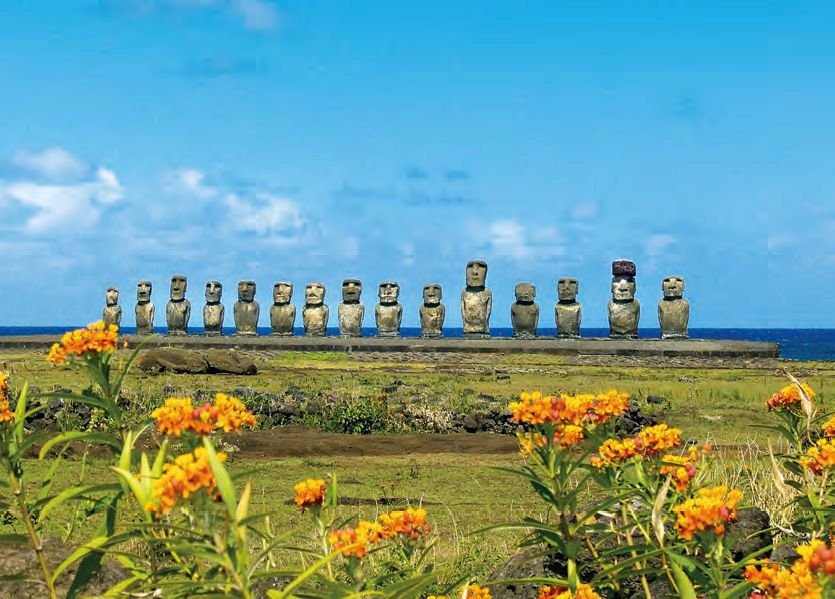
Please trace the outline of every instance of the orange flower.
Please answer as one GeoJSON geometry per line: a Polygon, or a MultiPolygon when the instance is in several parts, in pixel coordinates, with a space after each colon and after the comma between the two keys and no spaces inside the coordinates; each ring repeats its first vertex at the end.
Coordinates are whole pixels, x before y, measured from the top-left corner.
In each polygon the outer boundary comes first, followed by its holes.
{"type": "Polygon", "coordinates": [[[607,439],[600,447],[598,451],[598,456],[594,456],[591,460],[592,465],[598,468],[602,468],[626,461],[640,454],[639,447],[634,438],[628,438],[623,440],[613,439],[607,439]]]}
{"type": "Polygon", "coordinates": [[[347,557],[352,556],[359,558],[365,557],[368,553],[369,545],[377,545],[381,539],[382,527],[378,522],[360,521],[356,528],[350,527],[345,528],[329,533],[328,538],[328,543],[332,546],[334,551],[340,551],[342,555],[347,557]]]}
{"type": "Polygon", "coordinates": [[[667,449],[677,446],[681,444],[680,430],[675,428],[670,428],[667,424],[663,424],[647,427],[638,433],[637,438],[641,449],[647,455],[653,455],[667,449]]]}
{"type": "Polygon", "coordinates": [[[324,480],[314,479],[308,479],[299,483],[294,486],[295,495],[294,502],[303,511],[308,507],[323,505],[325,494],[325,484],[324,480]]]}
{"type": "Polygon", "coordinates": [[[590,585],[580,583],[573,594],[567,587],[549,586],[542,586],[539,590],[538,599],[601,599],[600,595],[596,593],[590,585]]]}
{"type": "Polygon", "coordinates": [[[462,598],[471,599],[493,599],[488,587],[482,587],[475,584],[471,584],[466,587],[462,593],[462,598]]]}
{"type": "Polygon", "coordinates": [[[779,599],[818,599],[823,597],[824,588],[835,574],[835,548],[830,548],[820,540],[812,540],[810,544],[798,546],[796,550],[799,557],[789,568],[765,560],[758,565],[748,565],[744,572],[745,579],[759,589],[751,597],[773,597],[779,599]]]}
{"type": "Polygon", "coordinates": [[[691,540],[694,534],[709,530],[719,537],[725,533],[725,524],[736,520],[736,507],[742,496],[741,491],[735,489],[728,492],[726,486],[718,486],[713,488],[701,489],[697,497],[689,499],[682,504],[673,507],[673,511],[677,514],[676,528],[681,539],[691,540]]]}
{"type": "Polygon", "coordinates": [[[0,422],[10,421],[14,419],[14,413],[10,410],[10,406],[8,398],[9,382],[9,376],[3,373],[0,373],[0,422]]]}
{"type": "Polygon", "coordinates": [[[547,444],[547,438],[543,435],[539,433],[525,433],[518,435],[518,438],[520,446],[520,453],[524,456],[531,454],[535,449],[537,447],[545,447],[547,444]]]}
{"type": "Polygon", "coordinates": [[[690,448],[688,456],[680,456],[665,454],[662,458],[662,465],[658,472],[663,476],[666,475],[672,479],[674,487],[678,491],[686,491],[690,482],[695,476],[697,471],[694,465],[698,460],[699,456],[698,451],[694,448],[690,448]]]}
{"type": "Polygon", "coordinates": [[[76,356],[85,358],[116,350],[117,345],[118,329],[116,325],[105,326],[103,321],[89,324],[86,329],[82,328],[63,334],[60,343],[53,344],[46,359],[52,363],[58,365],[65,363],[68,356],[76,356]]]}
{"type": "Polygon", "coordinates": [[[835,437],[835,416],[832,417],[822,425],[823,434],[827,437],[835,437]]]}
{"type": "Polygon", "coordinates": [[[800,461],[802,465],[810,469],[816,475],[822,475],[824,470],[832,469],[835,465],[835,436],[829,438],[819,439],[816,444],[808,450],[805,456],[801,456],[800,461]]]}
{"type": "Polygon", "coordinates": [[[584,429],[578,425],[567,424],[558,428],[554,436],[554,444],[558,444],[562,447],[568,447],[576,444],[580,442],[584,439],[584,429]]]}
{"type": "Polygon", "coordinates": [[[397,535],[401,535],[414,540],[417,539],[431,531],[431,527],[426,521],[427,511],[422,508],[417,509],[409,508],[404,511],[398,510],[383,514],[377,519],[382,529],[380,534],[382,538],[389,538],[397,535]]]}
{"type": "MultiPolygon", "coordinates": [[[[779,392],[772,395],[766,403],[769,411],[786,407],[790,408],[800,403],[801,399],[800,391],[795,384],[784,386],[779,392]]],[[[815,396],[815,392],[806,384],[802,382],[801,387],[811,401],[815,396]]]]}
{"type": "MultiPolygon", "coordinates": [[[[216,485],[215,478],[210,465],[206,448],[199,447],[192,453],[184,454],[176,457],[173,464],[164,464],[163,469],[163,475],[153,484],[152,493],[152,500],[144,507],[148,511],[157,514],[165,514],[175,507],[179,498],[186,499],[201,489],[205,489],[207,494],[212,495],[216,485]]],[[[226,461],[226,454],[221,452],[216,455],[221,462],[226,461]]]]}
{"type": "Polygon", "coordinates": [[[590,394],[572,395],[563,394],[559,396],[543,397],[540,392],[522,393],[519,402],[512,402],[508,405],[512,412],[512,419],[517,422],[533,425],[550,424],[555,425],[564,424],[593,426],[601,424],[624,412],[627,406],[628,395],[613,390],[607,393],[595,395],[590,394]]]}
{"type": "Polygon", "coordinates": [[[192,432],[198,434],[208,434],[219,428],[227,432],[240,430],[242,426],[254,426],[255,418],[238,399],[219,393],[215,397],[215,404],[207,402],[195,409],[190,398],[168,398],[164,405],[154,410],[151,415],[157,422],[157,427],[163,434],[179,436],[183,432],[192,432]]]}

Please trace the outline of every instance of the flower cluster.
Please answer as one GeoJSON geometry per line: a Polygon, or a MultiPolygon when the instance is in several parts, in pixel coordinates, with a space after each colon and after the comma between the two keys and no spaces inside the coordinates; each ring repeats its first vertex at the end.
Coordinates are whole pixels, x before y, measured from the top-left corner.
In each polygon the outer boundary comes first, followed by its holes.
{"type": "Polygon", "coordinates": [[[514,421],[533,425],[541,424],[587,426],[601,424],[613,417],[621,414],[626,410],[628,395],[612,390],[607,393],[595,395],[591,394],[548,396],[542,396],[540,392],[522,393],[519,402],[511,402],[509,406],[514,421]]]}
{"type": "MultiPolygon", "coordinates": [[[[173,464],[165,464],[163,468],[163,475],[153,484],[152,493],[152,498],[145,507],[146,511],[158,514],[165,514],[175,507],[179,498],[188,499],[190,495],[202,489],[212,496],[216,485],[215,478],[210,465],[206,448],[199,447],[194,452],[181,455],[176,458],[173,464]]],[[[216,455],[221,462],[226,461],[226,454],[221,452],[216,455]]]]}
{"type": "Polygon", "coordinates": [[[699,455],[696,448],[690,448],[687,456],[666,454],[662,458],[662,465],[659,470],[659,474],[670,477],[676,490],[681,492],[686,490],[690,482],[695,476],[697,472],[696,468],[694,464],[699,460],[699,455]]]}
{"type": "Polygon", "coordinates": [[[9,388],[9,378],[5,373],[0,373],[0,422],[10,421],[14,419],[14,414],[10,409],[8,394],[9,388]]]}
{"type": "Polygon", "coordinates": [[[835,437],[835,415],[827,421],[822,425],[822,431],[826,437],[835,437]]]}
{"type": "Polygon", "coordinates": [[[594,591],[590,585],[580,583],[573,594],[567,587],[549,586],[542,586],[539,590],[538,599],[601,599],[600,595],[594,591]]]}
{"type": "Polygon", "coordinates": [[[804,456],[799,457],[802,465],[810,470],[816,475],[821,476],[824,471],[835,467],[835,436],[818,440],[815,446],[811,447],[804,456]]]}
{"type": "Polygon", "coordinates": [[[421,508],[417,509],[410,508],[406,510],[398,510],[382,515],[374,522],[362,520],[354,527],[348,527],[329,533],[328,540],[334,551],[339,551],[345,556],[364,557],[368,554],[369,546],[378,544],[382,540],[400,536],[407,539],[415,540],[431,532],[431,527],[426,520],[426,510],[421,508]]]}
{"type": "Polygon", "coordinates": [[[156,409],[151,413],[151,417],[156,420],[158,429],[164,434],[178,436],[184,432],[192,432],[198,434],[207,434],[219,429],[225,432],[238,431],[244,426],[252,426],[256,423],[254,415],[247,410],[242,402],[236,398],[218,392],[213,403],[207,402],[198,407],[194,407],[191,398],[168,398],[163,406],[156,409]]]}
{"type": "Polygon", "coordinates": [[[758,588],[749,597],[754,598],[773,597],[779,599],[817,599],[822,597],[828,578],[830,582],[835,576],[835,549],[827,546],[820,540],[814,540],[809,544],[799,546],[796,550],[799,557],[788,569],[767,560],[759,565],[748,565],[743,573],[746,580],[758,588]]]}
{"type": "Polygon", "coordinates": [[[724,535],[726,523],[735,521],[737,505],[741,499],[743,493],[737,489],[728,491],[724,484],[716,487],[701,489],[696,497],[688,500],[681,504],[674,506],[673,511],[677,516],[676,527],[679,537],[686,540],[692,540],[694,534],[705,531],[712,531],[715,535],[720,536],[724,535]]]}
{"type": "Polygon", "coordinates": [[[596,467],[603,468],[624,462],[637,456],[642,459],[647,456],[653,456],[664,450],[681,445],[681,430],[674,428],[670,428],[666,423],[653,426],[648,427],[639,432],[635,437],[621,440],[617,439],[608,439],[600,446],[597,456],[592,457],[591,464],[596,467]]]}
{"type": "Polygon", "coordinates": [[[117,325],[110,325],[106,327],[102,320],[88,325],[87,329],[81,328],[64,334],[59,342],[52,346],[47,357],[48,361],[57,365],[64,364],[68,356],[86,357],[93,355],[97,355],[115,350],[117,345],[118,329],[117,325]]]}
{"type": "Polygon", "coordinates": [[[324,480],[316,479],[308,479],[295,485],[294,488],[295,495],[294,502],[303,512],[306,508],[323,504],[325,496],[325,484],[324,480]]]}
{"type": "MultiPolygon", "coordinates": [[[[778,392],[772,395],[766,402],[769,411],[786,407],[790,407],[801,402],[801,396],[800,391],[796,385],[792,384],[784,387],[778,392]]],[[[802,382],[801,386],[806,395],[811,401],[815,396],[815,392],[806,384],[802,382]]]]}
{"type": "MultiPolygon", "coordinates": [[[[463,599],[493,599],[488,587],[482,587],[476,584],[469,584],[462,588],[460,596],[463,599]]],[[[426,598],[429,599],[452,599],[447,595],[441,596],[431,595],[426,598]]]]}
{"type": "MultiPolygon", "coordinates": [[[[552,441],[555,446],[566,448],[581,442],[585,437],[585,431],[582,427],[570,424],[558,426],[553,435],[552,441]]],[[[536,447],[546,447],[548,444],[548,438],[544,435],[540,433],[523,433],[518,435],[520,447],[520,453],[524,456],[528,455],[533,452],[536,447]]]]}

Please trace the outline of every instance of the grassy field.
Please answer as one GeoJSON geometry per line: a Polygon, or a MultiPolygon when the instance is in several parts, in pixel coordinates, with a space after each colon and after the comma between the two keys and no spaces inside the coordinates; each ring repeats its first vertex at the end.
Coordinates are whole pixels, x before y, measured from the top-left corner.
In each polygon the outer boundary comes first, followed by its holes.
{"type": "MultiPolygon", "coordinates": [[[[504,404],[528,389],[549,392],[596,392],[616,388],[644,401],[650,395],[664,398],[662,403],[646,407],[662,410],[665,421],[682,429],[684,437],[717,444],[729,460],[720,476],[737,477],[751,488],[759,487],[753,501],[762,504],[771,501],[757,456],[757,448],[765,438],[755,425],[771,421],[763,402],[788,381],[776,368],[657,368],[618,365],[594,366],[578,364],[563,358],[538,355],[480,356],[462,361],[372,361],[342,354],[283,354],[255,355],[260,372],[255,376],[163,375],[149,376],[135,370],[126,386],[128,399],[146,407],[170,393],[189,394],[197,390],[230,391],[239,386],[279,394],[296,387],[310,396],[373,397],[385,392],[390,406],[405,402],[447,406],[462,412],[476,410],[487,403],[504,404]],[[751,469],[740,466],[744,460],[751,469]]],[[[465,564],[479,576],[485,576],[512,553],[520,537],[504,533],[472,534],[485,526],[539,514],[540,505],[529,488],[494,468],[518,465],[521,458],[512,450],[501,453],[428,453],[398,456],[316,455],[301,457],[251,459],[231,454],[230,467],[233,472],[249,471],[254,483],[254,508],[275,512],[273,525],[305,532],[305,520],[289,503],[293,484],[305,478],[337,475],[346,505],[341,508],[346,516],[355,513],[366,517],[400,506],[425,504],[437,532],[436,561],[455,573],[465,564]]],[[[86,380],[73,370],[49,366],[40,352],[0,354],[0,371],[9,372],[16,387],[26,380],[47,392],[56,386],[80,389],[86,380]]],[[[835,363],[786,363],[787,367],[816,390],[819,402],[831,407],[835,395],[835,363]]],[[[78,455],[61,469],[58,489],[76,483],[83,467],[86,481],[110,480],[109,462],[97,457],[82,461],[78,455]]],[[[66,509],[51,523],[48,533],[78,541],[90,532],[82,516],[66,509]]],[[[48,465],[33,459],[26,462],[27,480],[35,482],[48,465]]],[[[280,431],[276,432],[276,443],[282,443],[280,431]]]]}

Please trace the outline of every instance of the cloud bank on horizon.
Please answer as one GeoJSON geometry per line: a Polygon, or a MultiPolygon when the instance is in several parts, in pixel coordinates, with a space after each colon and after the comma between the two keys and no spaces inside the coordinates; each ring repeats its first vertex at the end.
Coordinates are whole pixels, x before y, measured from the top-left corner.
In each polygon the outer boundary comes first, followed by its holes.
{"type": "Polygon", "coordinates": [[[406,327],[416,325],[421,286],[431,281],[443,284],[449,327],[461,323],[456,306],[468,258],[487,259],[489,285],[495,291],[493,325],[507,327],[515,282],[536,283],[545,326],[551,326],[557,277],[579,277],[586,326],[605,326],[611,260],[627,256],[638,263],[638,297],[644,304],[643,326],[655,326],[654,307],[664,275],[682,274],[693,306],[691,327],[834,327],[835,285],[835,114],[835,80],[828,76],[835,46],[826,24],[834,21],[835,8],[825,3],[708,2],[690,6],[660,2],[537,2],[509,5],[489,2],[353,3],[286,0],[106,0],[71,3],[52,1],[6,6],[0,24],[0,120],[1,296],[0,325],[80,325],[99,317],[106,286],[121,287],[127,325],[132,325],[135,281],[152,279],[156,304],[164,304],[171,274],[188,274],[190,299],[200,306],[206,280],[222,280],[230,306],[238,279],[255,279],[262,306],[270,302],[273,281],[294,280],[298,305],[304,283],[318,279],[328,286],[327,303],[337,304],[341,279],[355,276],[367,283],[363,301],[372,306],[379,280],[399,280],[406,327]]]}

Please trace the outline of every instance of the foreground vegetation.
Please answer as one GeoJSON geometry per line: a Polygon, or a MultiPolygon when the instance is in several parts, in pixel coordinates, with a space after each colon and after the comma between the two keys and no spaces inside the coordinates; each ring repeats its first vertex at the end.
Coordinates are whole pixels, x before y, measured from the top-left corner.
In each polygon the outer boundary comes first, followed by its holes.
{"type": "MultiPolygon", "coordinates": [[[[662,372],[660,384],[649,384],[650,371],[599,369],[593,374],[545,360],[520,366],[516,360],[475,370],[466,381],[427,364],[405,367],[376,364],[346,375],[342,356],[270,358],[261,375],[274,369],[314,384],[332,384],[329,394],[351,386],[351,396],[335,400],[338,405],[381,407],[380,429],[404,421],[386,417],[395,402],[444,402],[462,412],[480,410],[486,402],[504,401],[497,390],[520,380],[546,382],[556,394],[512,394],[507,409],[517,426],[523,459],[502,454],[479,460],[444,454],[421,458],[338,458],[250,462],[236,459],[227,435],[256,424],[248,402],[259,402],[258,392],[247,392],[248,403],[221,392],[204,402],[176,394],[175,380],[137,378],[133,391],[124,386],[132,357],[116,353],[116,332],[97,327],[77,333],[51,352],[51,361],[76,365],[78,373],[60,378],[61,389],[30,402],[25,386],[17,398],[0,406],[1,463],[7,474],[7,524],[16,531],[2,537],[4,542],[29,542],[37,558],[47,596],[79,596],[107,558],[122,567],[120,579],[107,594],[160,593],[164,596],[373,596],[420,597],[435,593],[488,598],[487,573],[521,541],[559,558],[557,570],[538,580],[540,597],[698,596],[830,596],[835,567],[832,469],[835,465],[835,420],[825,413],[824,395],[795,380],[778,392],[774,373],[738,371],[662,372]],[[629,396],[661,395],[652,405],[674,407],[685,387],[692,414],[685,433],[727,442],[740,441],[739,418],[723,432],[719,424],[730,414],[753,413],[773,427],[763,441],[781,439],[777,455],[754,444],[744,447],[746,461],[719,459],[695,437],[691,444],[678,428],[662,424],[628,435],[613,436],[618,418],[627,408],[629,396]],[[786,565],[754,562],[772,548],[768,546],[751,555],[735,556],[726,534],[743,506],[753,501],[770,509],[772,524],[788,545],[802,544],[786,565]],[[62,420],[63,433],[32,434],[26,423],[58,398],[93,410],[84,430],[76,430],[68,414],[62,420]],[[44,553],[42,537],[61,533],[79,548],[56,566],[44,553]],[[578,393],[583,375],[588,389],[598,376],[626,391],[592,395],[578,393]],[[62,467],[61,455],[72,442],[82,449],[74,468],[62,467]],[[90,446],[108,447],[113,458],[93,457],[90,446]],[[375,389],[396,368],[399,383],[375,389]],[[68,569],[75,568],[73,581],[62,587],[58,582],[68,569]],[[495,529],[476,536],[464,534],[483,527],[495,529]],[[629,383],[617,379],[630,371],[636,374],[629,383]],[[40,460],[23,458],[36,449],[40,460]],[[99,526],[90,540],[90,521],[99,526]],[[747,399],[761,384],[761,396],[747,399]],[[553,369],[565,369],[555,382],[553,369]]],[[[16,377],[27,360],[6,361],[16,377]]],[[[806,377],[825,390],[827,374],[806,377]]],[[[206,390],[219,381],[206,379],[206,390]]]]}

